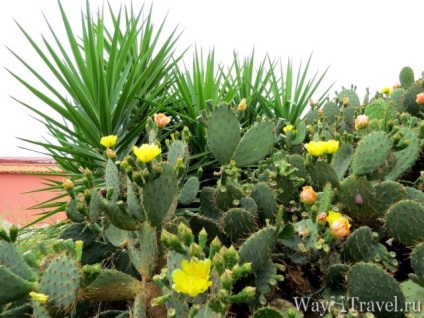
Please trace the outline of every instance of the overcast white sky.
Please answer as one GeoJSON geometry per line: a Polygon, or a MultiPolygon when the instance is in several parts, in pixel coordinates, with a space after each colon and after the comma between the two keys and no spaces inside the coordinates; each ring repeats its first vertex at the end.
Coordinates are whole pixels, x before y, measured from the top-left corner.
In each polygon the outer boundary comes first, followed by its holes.
{"type": "MultiPolygon", "coordinates": [[[[324,86],[336,81],[332,91],[355,84],[361,101],[365,92],[365,87],[369,87],[372,93],[397,82],[400,69],[406,65],[412,67],[417,79],[424,69],[424,39],[422,31],[424,0],[406,0],[402,2],[373,0],[348,1],[344,0],[297,0],[293,1],[277,0],[156,0],[153,5],[153,16],[159,24],[168,12],[167,25],[169,31],[178,25],[183,33],[178,43],[181,48],[197,45],[207,50],[214,45],[217,59],[224,64],[229,64],[234,49],[242,56],[250,55],[254,47],[257,60],[261,60],[267,51],[272,57],[286,61],[288,57],[293,58],[295,66],[313,52],[311,75],[317,71],[323,72],[330,65],[324,86]]],[[[42,125],[30,116],[27,110],[9,96],[13,96],[48,112],[46,108],[3,69],[7,68],[29,79],[29,73],[23,69],[6,48],[7,46],[29,61],[33,61],[34,54],[13,20],[17,20],[32,37],[41,40],[40,34],[49,34],[42,13],[60,34],[63,28],[56,0],[14,0],[2,3],[0,14],[0,84],[0,134],[2,138],[0,157],[19,156],[39,156],[35,153],[17,147],[33,147],[15,138],[18,137],[39,140],[48,136],[42,125]]],[[[78,28],[80,24],[80,11],[85,8],[85,0],[61,0],[72,25],[78,28]]],[[[118,9],[121,4],[130,5],[130,0],[109,0],[113,7],[118,9]]],[[[90,0],[90,7],[95,10],[104,0],[90,0]]],[[[142,1],[133,0],[134,8],[140,8],[142,1]]],[[[188,51],[187,62],[191,61],[192,51],[188,51]]]]}

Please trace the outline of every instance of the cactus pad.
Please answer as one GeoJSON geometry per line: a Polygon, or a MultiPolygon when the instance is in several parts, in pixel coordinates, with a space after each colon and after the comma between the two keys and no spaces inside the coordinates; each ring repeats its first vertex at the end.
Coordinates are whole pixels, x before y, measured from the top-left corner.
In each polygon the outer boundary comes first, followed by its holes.
{"type": "Polygon", "coordinates": [[[411,67],[407,66],[406,66],[401,69],[399,77],[400,83],[404,88],[408,88],[409,87],[413,84],[415,80],[414,77],[414,73],[411,67]]]}
{"type": "Polygon", "coordinates": [[[337,174],[333,166],[329,164],[325,161],[320,160],[314,164],[309,167],[309,171],[312,185],[314,189],[321,191],[325,187],[328,182],[335,188],[339,187],[339,179],[337,174]]]}
{"type": "Polygon", "coordinates": [[[247,236],[255,231],[257,227],[255,215],[250,213],[243,209],[239,208],[233,208],[228,211],[225,215],[223,220],[224,222],[224,229],[225,233],[229,236],[232,242],[237,242],[241,238],[247,237],[247,236]]]}
{"type": "Polygon", "coordinates": [[[22,278],[14,273],[3,265],[0,265],[0,278],[2,282],[2,286],[0,290],[0,305],[6,304],[10,302],[21,298],[27,295],[33,288],[34,283],[28,281],[22,278]]]}
{"type": "Polygon", "coordinates": [[[184,205],[188,205],[192,203],[195,199],[196,198],[199,191],[200,183],[198,178],[196,177],[190,177],[185,183],[181,190],[179,194],[179,203],[183,204],[184,205]]]}
{"type": "Polygon", "coordinates": [[[275,214],[277,206],[277,202],[274,194],[272,189],[264,182],[261,182],[256,184],[253,188],[251,193],[251,197],[256,203],[258,208],[259,216],[259,220],[260,224],[265,224],[265,220],[268,219],[273,223],[275,219],[275,214]]]}
{"type": "Polygon", "coordinates": [[[222,165],[228,164],[232,158],[240,140],[240,126],[237,117],[227,104],[222,103],[216,107],[207,121],[207,142],[214,156],[222,165]]]}
{"type": "Polygon", "coordinates": [[[353,159],[354,154],[354,150],[352,145],[347,143],[342,143],[344,144],[341,144],[338,150],[333,156],[333,158],[331,164],[333,166],[336,173],[339,179],[342,179],[345,175],[349,168],[353,159]]]}
{"type": "Polygon", "coordinates": [[[357,297],[359,302],[374,303],[374,313],[377,317],[398,318],[404,317],[404,312],[405,298],[399,285],[393,277],[381,268],[375,265],[367,263],[358,263],[353,266],[349,272],[348,277],[348,292],[350,297],[357,297]],[[391,302],[398,310],[396,311],[388,309],[388,306],[377,307],[377,304],[385,304],[391,302]]]}
{"type": "Polygon", "coordinates": [[[18,249],[15,244],[4,241],[0,241],[0,264],[11,270],[15,274],[25,280],[33,282],[37,280],[37,276],[35,272],[31,268],[24,260],[21,253],[18,249]]]}
{"type": "MultiPolygon", "coordinates": [[[[256,124],[252,127],[244,134],[237,147],[232,158],[235,162],[237,167],[241,167],[253,164],[262,159],[268,154],[271,149],[273,145],[274,139],[274,124],[270,122],[263,121],[256,124]]],[[[227,144],[228,136],[220,141],[221,144],[227,144]]]]}
{"type": "Polygon", "coordinates": [[[386,226],[394,238],[406,246],[412,246],[420,242],[424,241],[424,209],[422,205],[414,201],[408,200],[402,200],[391,207],[388,211],[386,217],[386,226]]]}
{"type": "Polygon", "coordinates": [[[391,148],[391,144],[390,140],[388,136],[385,132],[381,131],[377,131],[369,134],[364,137],[359,143],[354,155],[352,165],[352,170],[354,175],[360,176],[368,174],[378,170],[382,166],[385,164],[389,156],[391,148]]]}

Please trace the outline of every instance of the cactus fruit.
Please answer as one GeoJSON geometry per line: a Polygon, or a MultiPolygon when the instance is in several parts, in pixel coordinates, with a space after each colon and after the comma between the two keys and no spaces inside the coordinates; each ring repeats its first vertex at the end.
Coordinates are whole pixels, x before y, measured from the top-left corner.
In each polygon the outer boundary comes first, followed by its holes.
{"type": "Polygon", "coordinates": [[[353,265],[348,274],[348,289],[349,297],[357,297],[356,299],[360,302],[374,304],[373,312],[377,317],[398,318],[404,317],[405,298],[399,285],[393,277],[381,268],[373,264],[367,263],[358,263],[353,265]],[[393,306],[391,308],[387,306],[377,306],[377,304],[385,304],[390,302],[393,306]],[[393,308],[397,308],[397,310],[393,310],[393,308]]]}
{"type": "Polygon", "coordinates": [[[386,215],[386,226],[393,238],[400,242],[406,246],[413,246],[420,242],[424,241],[424,209],[422,205],[414,201],[408,200],[403,200],[394,204],[388,211],[386,215]]]}
{"type": "Polygon", "coordinates": [[[359,98],[357,94],[354,90],[350,89],[344,89],[338,94],[337,99],[339,102],[343,102],[344,97],[345,98],[348,98],[347,103],[347,105],[353,107],[357,107],[361,106],[361,103],[359,98]]]}

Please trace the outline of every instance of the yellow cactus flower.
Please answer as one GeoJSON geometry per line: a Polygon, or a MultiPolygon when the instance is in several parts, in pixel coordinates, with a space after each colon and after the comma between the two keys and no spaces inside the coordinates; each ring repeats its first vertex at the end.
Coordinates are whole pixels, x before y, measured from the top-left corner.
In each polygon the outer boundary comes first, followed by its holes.
{"type": "Polygon", "coordinates": [[[117,142],[117,135],[108,135],[110,136],[102,137],[100,142],[104,147],[109,148],[113,147],[117,142]]]}
{"type": "Polygon", "coordinates": [[[343,217],[341,213],[333,211],[332,212],[331,210],[327,216],[327,221],[330,226],[334,223],[333,222],[343,217]]]}
{"type": "Polygon", "coordinates": [[[137,158],[141,161],[145,163],[151,162],[153,159],[161,153],[161,149],[156,145],[143,144],[140,148],[136,146],[133,147],[133,151],[137,158]]]}
{"type": "Polygon", "coordinates": [[[339,146],[339,141],[334,140],[330,140],[326,142],[325,143],[325,153],[329,154],[333,154],[334,153],[338,150],[339,146]]]}
{"type": "Polygon", "coordinates": [[[325,142],[321,141],[315,142],[317,141],[312,141],[305,145],[305,147],[310,155],[318,157],[319,156],[320,156],[326,152],[327,146],[325,142]]]}
{"type": "Polygon", "coordinates": [[[294,127],[293,125],[288,125],[283,128],[284,133],[286,133],[290,131],[291,132],[293,131],[294,127]]]}
{"type": "Polygon", "coordinates": [[[44,304],[48,302],[49,296],[44,294],[32,292],[30,292],[29,295],[32,298],[42,304],[44,304]]]}
{"type": "Polygon", "coordinates": [[[389,96],[391,95],[392,91],[393,90],[389,87],[386,87],[382,88],[380,92],[381,94],[385,94],[389,96]]]}
{"type": "Polygon", "coordinates": [[[181,264],[182,269],[175,269],[172,274],[173,284],[172,288],[178,292],[186,294],[192,297],[196,297],[200,294],[204,292],[210,287],[212,283],[210,279],[211,260],[207,259],[202,261],[199,261],[195,259],[191,259],[190,264],[187,260],[183,260],[181,264]]]}

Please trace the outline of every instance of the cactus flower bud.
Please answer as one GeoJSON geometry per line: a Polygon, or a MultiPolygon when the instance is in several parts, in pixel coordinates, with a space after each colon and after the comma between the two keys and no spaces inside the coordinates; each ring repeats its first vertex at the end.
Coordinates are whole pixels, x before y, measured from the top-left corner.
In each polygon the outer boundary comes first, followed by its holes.
{"type": "Polygon", "coordinates": [[[221,287],[229,291],[231,291],[233,284],[232,274],[231,270],[227,269],[226,268],[224,272],[220,277],[220,281],[221,287]]]}
{"type": "Polygon", "coordinates": [[[213,258],[213,264],[215,269],[219,275],[222,275],[225,269],[224,266],[224,260],[223,256],[219,253],[216,253],[213,258]]]}
{"type": "Polygon", "coordinates": [[[327,221],[327,213],[325,212],[321,212],[317,217],[316,219],[317,223],[321,225],[325,225],[327,221]]]}
{"type": "Polygon", "coordinates": [[[185,250],[177,236],[163,229],[162,231],[161,238],[161,242],[168,248],[175,251],[176,252],[181,254],[185,254],[185,250]]]}
{"type": "Polygon", "coordinates": [[[154,114],[154,120],[158,128],[163,128],[168,124],[170,123],[171,119],[171,118],[166,116],[166,115],[162,113],[157,113],[159,114],[154,114]]]}
{"type": "Polygon", "coordinates": [[[178,226],[178,233],[180,238],[184,243],[185,246],[189,247],[194,241],[194,236],[191,230],[188,226],[181,222],[178,226]]]}
{"type": "Polygon", "coordinates": [[[154,298],[151,299],[151,306],[154,307],[164,305],[169,298],[170,298],[171,294],[172,293],[168,293],[168,294],[154,298]]]}
{"type": "Polygon", "coordinates": [[[203,251],[206,245],[207,239],[207,233],[205,229],[203,227],[202,229],[199,233],[199,246],[200,250],[202,250],[203,251]]]}
{"type": "Polygon", "coordinates": [[[245,111],[247,107],[247,103],[245,98],[243,98],[240,102],[237,108],[237,109],[239,112],[243,112],[245,111]]]}
{"type": "Polygon", "coordinates": [[[100,141],[100,142],[104,147],[109,148],[113,147],[117,142],[117,135],[108,135],[110,136],[102,137],[100,141]]]}
{"type": "Polygon", "coordinates": [[[231,268],[236,264],[239,262],[239,255],[237,251],[232,244],[228,249],[225,249],[224,252],[222,247],[221,251],[221,255],[222,255],[224,259],[224,263],[226,268],[231,268]]]}
{"type": "Polygon", "coordinates": [[[235,295],[231,296],[230,297],[230,301],[236,303],[241,303],[248,302],[254,298],[256,293],[256,288],[251,286],[246,286],[242,291],[235,295]]]}
{"type": "Polygon", "coordinates": [[[331,232],[332,235],[337,238],[342,238],[347,236],[350,235],[350,226],[349,221],[345,218],[341,218],[333,222],[330,228],[331,232]]]}
{"type": "Polygon", "coordinates": [[[318,115],[320,116],[324,115],[324,112],[322,108],[321,108],[317,110],[318,115]]]}
{"type": "Polygon", "coordinates": [[[417,97],[416,102],[419,105],[424,105],[424,93],[420,93],[415,97],[417,97]]]}
{"type": "Polygon", "coordinates": [[[314,204],[317,198],[317,194],[313,189],[311,186],[304,186],[300,195],[300,201],[305,204],[307,205],[311,205],[314,204]]]}
{"type": "Polygon", "coordinates": [[[109,148],[106,149],[106,154],[108,158],[113,159],[116,157],[116,152],[109,148]]]}
{"type": "Polygon", "coordinates": [[[232,269],[232,275],[234,282],[241,278],[242,278],[248,275],[252,272],[252,263],[245,263],[241,266],[238,264],[235,265],[232,269]]]}
{"type": "Polygon", "coordinates": [[[65,190],[70,190],[74,188],[74,186],[73,182],[69,179],[64,177],[63,180],[63,185],[65,190]]]}
{"type": "Polygon", "coordinates": [[[342,102],[343,106],[348,106],[350,101],[349,102],[349,97],[346,96],[342,98],[342,102]]]}
{"type": "Polygon", "coordinates": [[[222,244],[218,238],[219,237],[215,237],[212,241],[210,245],[209,258],[213,259],[214,255],[221,249],[222,245],[222,244]]]}
{"type": "Polygon", "coordinates": [[[359,130],[368,127],[369,121],[369,117],[365,115],[358,115],[356,119],[355,120],[355,130],[359,130]]]}
{"type": "Polygon", "coordinates": [[[315,106],[316,102],[311,98],[309,100],[309,104],[311,107],[315,106]]]}
{"type": "Polygon", "coordinates": [[[49,296],[44,294],[32,292],[31,293],[30,291],[29,296],[38,302],[42,304],[44,304],[48,302],[49,298],[49,296]]]}
{"type": "Polygon", "coordinates": [[[196,256],[196,257],[200,256],[201,252],[201,251],[198,244],[194,242],[189,246],[189,252],[190,256],[196,256]]]}
{"type": "Polygon", "coordinates": [[[82,240],[78,240],[76,241],[75,242],[76,258],[79,261],[81,261],[82,255],[83,246],[83,242],[82,240]]]}

